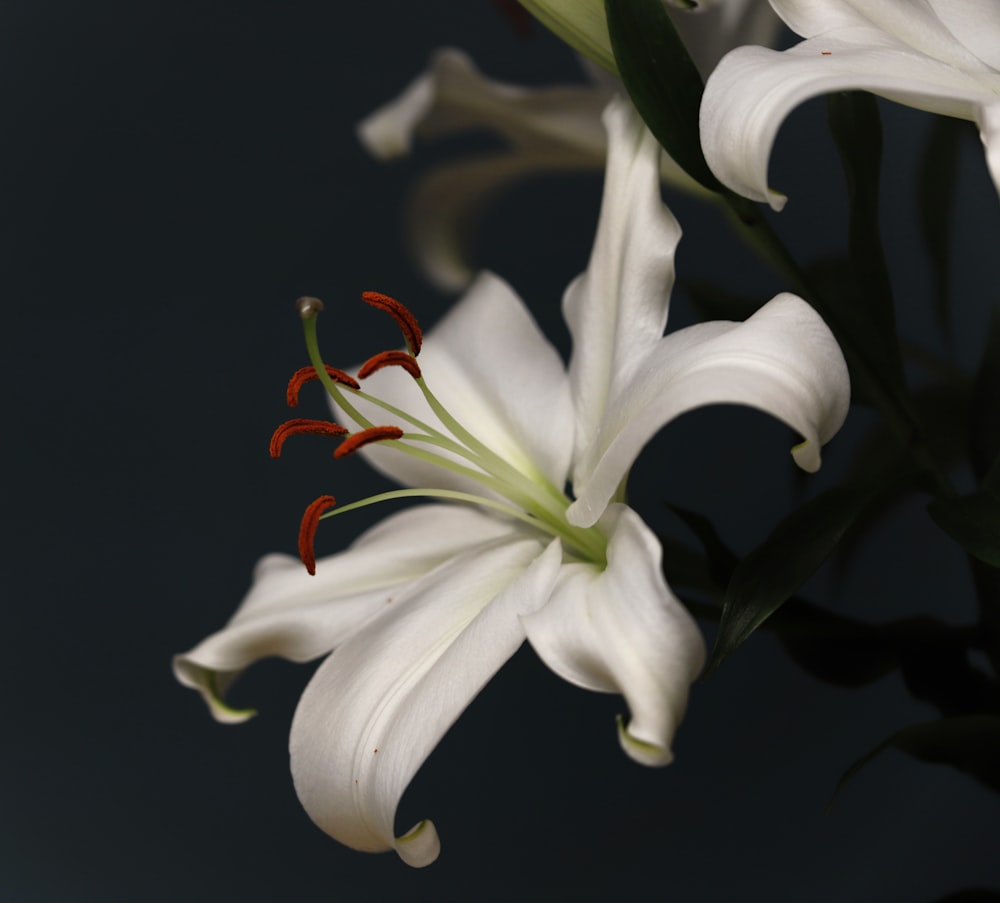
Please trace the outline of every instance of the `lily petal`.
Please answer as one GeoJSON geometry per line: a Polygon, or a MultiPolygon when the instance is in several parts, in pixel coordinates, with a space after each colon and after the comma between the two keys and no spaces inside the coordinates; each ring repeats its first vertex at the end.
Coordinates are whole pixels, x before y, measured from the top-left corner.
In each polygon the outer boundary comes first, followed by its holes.
{"type": "Polygon", "coordinates": [[[593,172],[599,169],[603,160],[566,153],[559,146],[546,150],[494,154],[450,163],[432,170],[419,178],[406,202],[404,213],[404,229],[411,257],[422,267],[426,275],[437,287],[450,292],[459,291],[468,286],[476,274],[474,246],[480,222],[494,200],[504,195],[513,185],[527,178],[549,174],[564,174],[576,171],[593,172]]]}
{"type": "MultiPolygon", "coordinates": [[[[564,486],[572,450],[573,414],[566,374],[559,354],[538,327],[522,301],[505,281],[485,271],[446,317],[426,335],[419,360],[427,384],[452,415],[489,448],[528,476],[542,475],[558,488],[564,486]]],[[[482,488],[472,480],[388,448],[372,445],[361,451],[376,468],[402,485],[456,489],[482,493],[482,488]]],[[[431,427],[442,428],[410,376],[388,367],[365,380],[363,388],[401,409],[415,413],[431,427]]],[[[386,414],[360,402],[358,406],[378,422],[385,422],[386,414]]]]}
{"type": "Polygon", "coordinates": [[[263,557],[255,569],[252,587],[227,625],[186,653],[175,656],[172,669],[180,683],[200,691],[216,719],[230,724],[245,720],[255,713],[251,710],[236,710],[226,705],[221,696],[248,665],[263,658],[277,655],[300,663],[328,653],[370,619],[385,609],[399,590],[456,555],[494,542],[510,532],[510,526],[475,509],[449,505],[424,505],[393,514],[360,536],[348,550],[319,560],[315,577],[308,575],[299,559],[277,553],[263,557]]]}
{"type": "Polygon", "coordinates": [[[453,722],[525,638],[519,616],[533,610],[547,599],[559,568],[561,553],[558,542],[548,545],[513,535],[506,541],[456,557],[405,590],[391,607],[343,644],[320,666],[301,699],[293,721],[290,742],[292,776],[301,802],[317,825],[337,840],[361,851],[395,850],[411,866],[425,866],[435,859],[440,849],[434,824],[424,820],[398,839],[393,826],[398,802],[416,771],[453,722]]]}
{"type": "Polygon", "coordinates": [[[704,405],[725,403],[749,405],[772,415],[795,429],[806,440],[791,450],[797,465],[810,472],[820,467],[820,447],[836,433],[847,415],[850,393],[849,378],[843,355],[828,327],[814,310],[799,297],[785,293],[777,296],[743,323],[713,322],[698,324],[670,334],[624,379],[617,384],[599,433],[576,468],[579,482],[573,482],[577,499],[567,511],[569,522],[585,526],[596,522],[643,447],[663,425],[683,413],[704,405]]]}
{"type": "Polygon", "coordinates": [[[466,54],[454,48],[443,48],[432,55],[428,71],[420,76],[397,98],[370,114],[357,127],[359,140],[375,157],[386,159],[409,154],[414,137],[433,139],[475,129],[487,129],[500,135],[512,148],[535,151],[549,151],[558,146],[570,159],[603,160],[605,140],[598,117],[612,94],[589,85],[568,85],[534,89],[491,80],[485,77],[466,54]]]}
{"type": "MultiPolygon", "coordinates": [[[[930,112],[972,120],[979,124],[994,182],[1000,191],[1000,169],[993,123],[1000,90],[1000,75],[975,59],[977,73],[920,53],[880,28],[854,25],[817,35],[781,53],[757,47],[741,47],[726,56],[707,82],[701,108],[700,125],[704,152],[710,168],[723,183],[747,197],[769,203],[776,211],[782,208],[787,198],[768,186],[767,171],[771,150],[779,127],[791,110],[809,98],[841,90],[864,89],[898,102],[930,112]]],[[[956,56],[957,42],[940,39],[932,48],[956,56]]]]}
{"type": "MultiPolygon", "coordinates": [[[[470,239],[486,206],[509,186],[529,176],[556,172],[597,171],[603,167],[606,153],[606,135],[599,116],[615,93],[625,93],[619,80],[605,71],[585,66],[592,83],[531,88],[486,79],[469,57],[457,49],[447,48],[434,53],[427,72],[415,79],[397,98],[378,109],[358,125],[358,137],[375,157],[386,160],[409,154],[415,139],[430,140],[476,129],[498,135],[507,148],[434,169],[419,180],[406,206],[407,235],[414,258],[438,286],[452,292],[466,287],[474,275],[470,239]]],[[[660,174],[664,183],[698,195],[706,191],[664,153],[660,159],[660,174]]]]}
{"type": "Polygon", "coordinates": [[[735,47],[748,44],[767,46],[773,45],[783,24],[769,4],[760,0],[717,0],[709,4],[702,0],[697,9],[681,11],[668,8],[668,13],[689,54],[704,78],[708,77],[723,56],[735,47]]]}
{"type": "Polygon", "coordinates": [[[633,759],[647,765],[666,765],[672,760],[671,745],[673,735],[685,712],[689,687],[704,664],[704,642],[692,618],[672,594],[662,576],[660,543],[635,512],[623,505],[611,505],[601,524],[609,533],[606,570],[589,564],[565,564],[548,604],[522,618],[529,641],[546,665],[569,682],[589,690],[622,693],[632,716],[620,732],[621,746],[633,759]]]}
{"type": "Polygon", "coordinates": [[[667,318],[670,292],[674,277],[673,256],[682,230],[660,199],[657,163],[660,148],[629,102],[618,98],[609,105],[603,117],[608,133],[608,156],[602,205],[596,237],[586,272],[571,283],[563,298],[563,310],[574,344],[569,368],[577,425],[575,444],[577,458],[591,445],[609,404],[613,376],[626,371],[661,339],[667,318]]]}
{"type": "Polygon", "coordinates": [[[828,35],[832,32],[857,26],[872,26],[895,37],[913,50],[959,68],[980,69],[1000,52],[993,46],[1000,23],[1000,8],[991,0],[824,0],[820,4],[809,0],[774,0],[771,4],[777,13],[794,32],[806,38],[828,35]]]}

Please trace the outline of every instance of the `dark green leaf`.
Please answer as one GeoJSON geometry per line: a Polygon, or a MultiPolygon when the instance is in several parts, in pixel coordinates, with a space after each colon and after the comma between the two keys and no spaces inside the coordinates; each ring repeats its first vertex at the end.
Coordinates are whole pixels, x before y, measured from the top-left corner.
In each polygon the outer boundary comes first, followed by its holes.
{"type": "Polygon", "coordinates": [[[995,791],[1000,792],[1000,717],[989,715],[971,715],[913,725],[893,734],[847,769],[838,783],[834,796],[864,767],[885,750],[893,748],[903,751],[923,762],[951,765],[978,780],[995,791]]]}
{"type": "Polygon", "coordinates": [[[877,104],[873,95],[861,92],[834,93],[828,97],[828,121],[841,158],[847,183],[849,212],[848,251],[855,290],[832,296],[837,306],[838,318],[850,331],[854,346],[863,354],[869,367],[875,368],[881,383],[897,398],[906,398],[907,392],[896,332],[892,290],[880,235],[878,206],[881,159],[881,124],[877,104]]]}
{"type": "Polygon", "coordinates": [[[864,685],[879,679],[896,668],[899,660],[894,639],[889,632],[855,620],[825,612],[820,609],[791,600],[766,624],[777,636],[786,652],[800,668],[818,679],[840,686],[854,687],[864,685]]]}
{"type": "Polygon", "coordinates": [[[1000,313],[994,308],[990,321],[983,357],[975,379],[970,416],[970,453],[974,469],[980,480],[984,477],[992,462],[1000,456],[1000,313]]]}
{"type": "Polygon", "coordinates": [[[985,888],[970,888],[947,895],[947,897],[941,898],[934,903],[1000,903],[1000,891],[992,890],[985,888]]]}
{"type": "Polygon", "coordinates": [[[724,190],[706,163],[701,147],[699,127],[699,110],[704,86],[701,77],[660,0],[604,0],[609,34],[618,69],[626,88],[645,123],[671,157],[694,179],[709,190],[718,192],[724,190]]]}
{"type": "Polygon", "coordinates": [[[701,543],[707,558],[707,567],[710,575],[720,589],[728,584],[739,560],[723,541],[708,518],[689,510],[666,503],[668,509],[684,522],[701,543]]]}
{"type": "Polygon", "coordinates": [[[758,548],[751,552],[736,569],[726,591],[720,628],[706,674],[711,673],[730,655],[808,579],[828,557],[842,537],[881,488],[867,483],[842,486],[826,491],[787,516],[758,548]]]}
{"type": "Polygon", "coordinates": [[[928,511],[936,523],[969,554],[994,567],[1000,567],[1000,493],[984,488],[972,494],[950,499],[936,499],[929,504],[928,511]]]}
{"type": "Polygon", "coordinates": [[[937,116],[932,121],[929,139],[921,159],[917,185],[917,195],[921,229],[931,273],[935,307],[940,327],[945,334],[950,333],[949,281],[951,270],[951,229],[956,195],[954,191],[961,141],[969,132],[968,123],[951,117],[937,116]]]}
{"type": "MultiPolygon", "coordinates": [[[[838,548],[836,562],[838,573],[844,573],[867,533],[913,490],[933,491],[933,487],[923,474],[899,464],[903,446],[887,424],[880,423],[860,446],[853,459],[850,474],[851,480],[882,479],[883,489],[865,510],[838,548]]],[[[922,423],[928,425],[928,438],[935,456],[946,466],[957,464],[963,459],[967,446],[967,421],[971,389],[967,380],[958,384],[932,385],[915,394],[915,406],[922,423]]]]}
{"type": "Polygon", "coordinates": [[[659,536],[663,554],[662,568],[665,578],[672,588],[682,587],[703,592],[712,598],[721,600],[723,588],[713,577],[705,558],[683,545],[665,536],[659,536]]]}

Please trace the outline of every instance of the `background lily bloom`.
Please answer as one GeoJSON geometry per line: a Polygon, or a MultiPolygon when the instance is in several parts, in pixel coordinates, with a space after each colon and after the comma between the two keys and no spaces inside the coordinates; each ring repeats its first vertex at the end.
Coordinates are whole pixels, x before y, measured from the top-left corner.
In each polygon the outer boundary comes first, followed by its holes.
{"type": "MultiPolygon", "coordinates": [[[[465,53],[452,47],[435,51],[427,68],[394,99],[371,113],[358,126],[358,137],[367,150],[381,160],[391,160],[410,153],[414,140],[431,141],[462,132],[485,129],[502,139],[506,147],[432,169],[418,180],[406,205],[406,230],[413,257],[436,285],[453,292],[469,285],[477,269],[471,262],[470,239],[486,206],[512,183],[527,177],[557,172],[596,171],[604,167],[608,142],[599,117],[611,98],[624,89],[616,76],[583,60],[590,83],[531,88],[492,80],[483,75],[465,53]]],[[[709,11],[694,15],[674,13],[673,18],[691,54],[705,77],[729,49],[744,43],[769,44],[775,38],[781,23],[765,3],[727,0],[709,11]]],[[[664,152],[660,156],[660,174],[664,184],[694,195],[711,196],[664,152]]]]}
{"type": "Polygon", "coordinates": [[[439,405],[432,408],[415,379],[396,368],[383,368],[364,380],[364,396],[346,396],[362,417],[375,416],[374,398],[419,418],[423,431],[361,450],[378,469],[420,495],[461,498],[462,503],[422,505],[389,517],[341,553],[319,561],[314,579],[288,556],[267,556],[258,567],[253,587],[229,625],[174,661],[177,679],[203,693],[219,720],[239,721],[250,714],[228,709],[219,696],[246,665],[269,655],[301,661],[326,655],[301,698],[290,732],[291,767],[298,796],[314,821],[334,838],[361,851],[394,849],[411,866],[427,865],[439,854],[437,832],[427,819],[399,837],[394,826],[397,804],[414,774],[456,718],[526,638],[549,668],[581,688],[623,694],[630,713],[618,730],[623,750],[649,766],[669,763],[671,741],[705,652],[699,630],[663,580],[659,541],[625,501],[627,472],[646,442],[669,420],[702,404],[741,402],[784,420],[804,438],[793,455],[807,471],[819,467],[819,448],[840,428],[848,406],[849,380],[840,350],[819,315],[794,295],[779,295],[745,323],[707,322],[664,336],[679,226],[659,198],[658,145],[627,103],[619,99],[605,113],[609,151],[601,216],[588,270],[567,289],[563,306],[574,344],[568,371],[510,286],[486,273],[424,341],[418,364],[439,405]],[[464,454],[464,469],[400,452],[433,434],[464,454]]]}
{"type": "MultiPolygon", "coordinates": [[[[768,44],[775,38],[779,23],[765,2],[758,0],[663,0],[666,9],[681,33],[689,52],[706,75],[726,50],[743,43],[768,44]]],[[[618,73],[608,31],[603,0],[520,0],[521,4],[557,35],[580,52],[609,71],[618,73]]]]}
{"type": "Polygon", "coordinates": [[[773,142],[781,123],[794,107],[811,97],[843,90],[863,89],[903,104],[935,113],[971,120],[979,127],[992,180],[1000,191],[1000,4],[990,0],[773,0],[771,4],[790,28],[807,39],[782,53],[759,47],[741,47],[728,54],[708,80],[701,108],[701,134],[706,160],[719,179],[739,193],[780,210],[787,199],[767,185],[767,168],[773,142]]]}

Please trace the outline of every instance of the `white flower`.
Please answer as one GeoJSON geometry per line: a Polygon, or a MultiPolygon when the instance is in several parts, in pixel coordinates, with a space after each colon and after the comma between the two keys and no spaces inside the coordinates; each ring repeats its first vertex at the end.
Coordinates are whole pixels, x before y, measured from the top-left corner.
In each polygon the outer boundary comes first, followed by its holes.
{"type": "MultiPolygon", "coordinates": [[[[622,747],[637,761],[655,766],[671,761],[670,744],[704,654],[700,632],[664,582],[658,541],[623,498],[628,469],[649,438],[668,420],[703,404],[735,402],[754,406],[781,418],[806,439],[792,453],[808,471],[819,467],[819,449],[846,416],[849,388],[844,360],[828,329],[809,306],[791,294],[777,297],[744,323],[710,322],[664,336],[679,226],[659,200],[656,143],[624,101],[608,107],[609,154],[602,212],[589,268],[567,290],[563,305],[575,347],[568,371],[509,285],[486,273],[427,338],[416,364],[419,341],[405,308],[392,311],[406,329],[409,352],[381,352],[359,370],[363,393],[326,381],[344,420],[361,426],[337,451],[380,437],[360,450],[375,467],[407,487],[382,497],[424,496],[449,502],[423,505],[390,516],[343,552],[321,560],[313,578],[288,556],[272,555],[260,562],[251,591],[228,625],[174,662],[177,679],[201,692],[220,721],[249,717],[226,706],[219,696],[247,665],[272,654],[300,661],[326,656],[303,694],[291,728],[291,766],[298,796],[314,821],[337,840],[362,851],[394,850],[417,867],[433,861],[439,849],[436,831],[426,819],[398,838],[394,823],[397,804],[409,781],[454,720],[526,638],[551,669],[582,688],[623,694],[630,713],[618,729],[622,747]],[[376,427],[390,419],[399,429],[376,427]]],[[[304,559],[309,559],[316,516],[333,500],[322,501],[306,518],[304,559]]],[[[386,310],[397,302],[373,295],[386,310]]]]}
{"type": "MultiPolygon", "coordinates": [[[[469,240],[485,207],[513,183],[529,176],[555,172],[596,171],[604,167],[607,146],[600,116],[610,99],[623,90],[619,80],[603,70],[587,66],[590,83],[530,88],[487,79],[461,50],[446,48],[435,52],[427,69],[396,98],[368,115],[358,126],[358,137],[367,150],[379,159],[390,160],[411,153],[414,140],[428,141],[481,128],[497,134],[506,147],[440,166],[418,179],[406,208],[406,233],[413,257],[436,285],[451,292],[467,287],[477,269],[470,264],[469,240]]],[[[729,49],[744,42],[770,43],[780,23],[766,4],[756,0],[728,0],[701,15],[675,14],[673,18],[691,54],[706,75],[729,49]]],[[[702,197],[709,194],[664,153],[660,162],[662,181],[667,185],[702,197]]]]}
{"type": "MultiPolygon", "coordinates": [[[[726,50],[743,43],[769,44],[777,29],[777,20],[762,0],[664,0],[664,5],[696,63],[706,75],[726,50]]],[[[582,54],[612,72],[617,71],[606,20],[604,0],[520,0],[521,4],[548,28],[582,54]]]]}
{"type": "Polygon", "coordinates": [[[845,90],[862,89],[922,110],[972,120],[977,124],[986,152],[987,164],[995,185],[1000,191],[1000,4],[994,0],[770,0],[787,25],[807,39],[782,53],[758,47],[740,47],[725,57],[707,83],[701,110],[702,142],[707,161],[720,180],[748,198],[769,202],[776,211],[784,205],[785,197],[768,186],[767,167],[773,142],[781,123],[793,108],[810,97],[845,90]]]}

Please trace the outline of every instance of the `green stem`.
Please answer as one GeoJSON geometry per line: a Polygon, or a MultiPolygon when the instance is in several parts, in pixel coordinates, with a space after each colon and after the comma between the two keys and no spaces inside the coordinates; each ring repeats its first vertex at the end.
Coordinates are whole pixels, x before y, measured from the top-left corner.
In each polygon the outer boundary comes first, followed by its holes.
{"type": "Polygon", "coordinates": [[[836,307],[815,288],[756,204],[735,194],[725,193],[731,222],[736,233],[775,270],[789,280],[793,290],[807,300],[825,320],[840,342],[854,379],[863,385],[866,394],[878,408],[893,431],[921,469],[929,474],[936,486],[938,495],[951,498],[956,493],[950,481],[928,448],[920,425],[914,413],[911,396],[901,397],[883,384],[874,372],[864,356],[849,340],[849,333],[836,307]]]}

